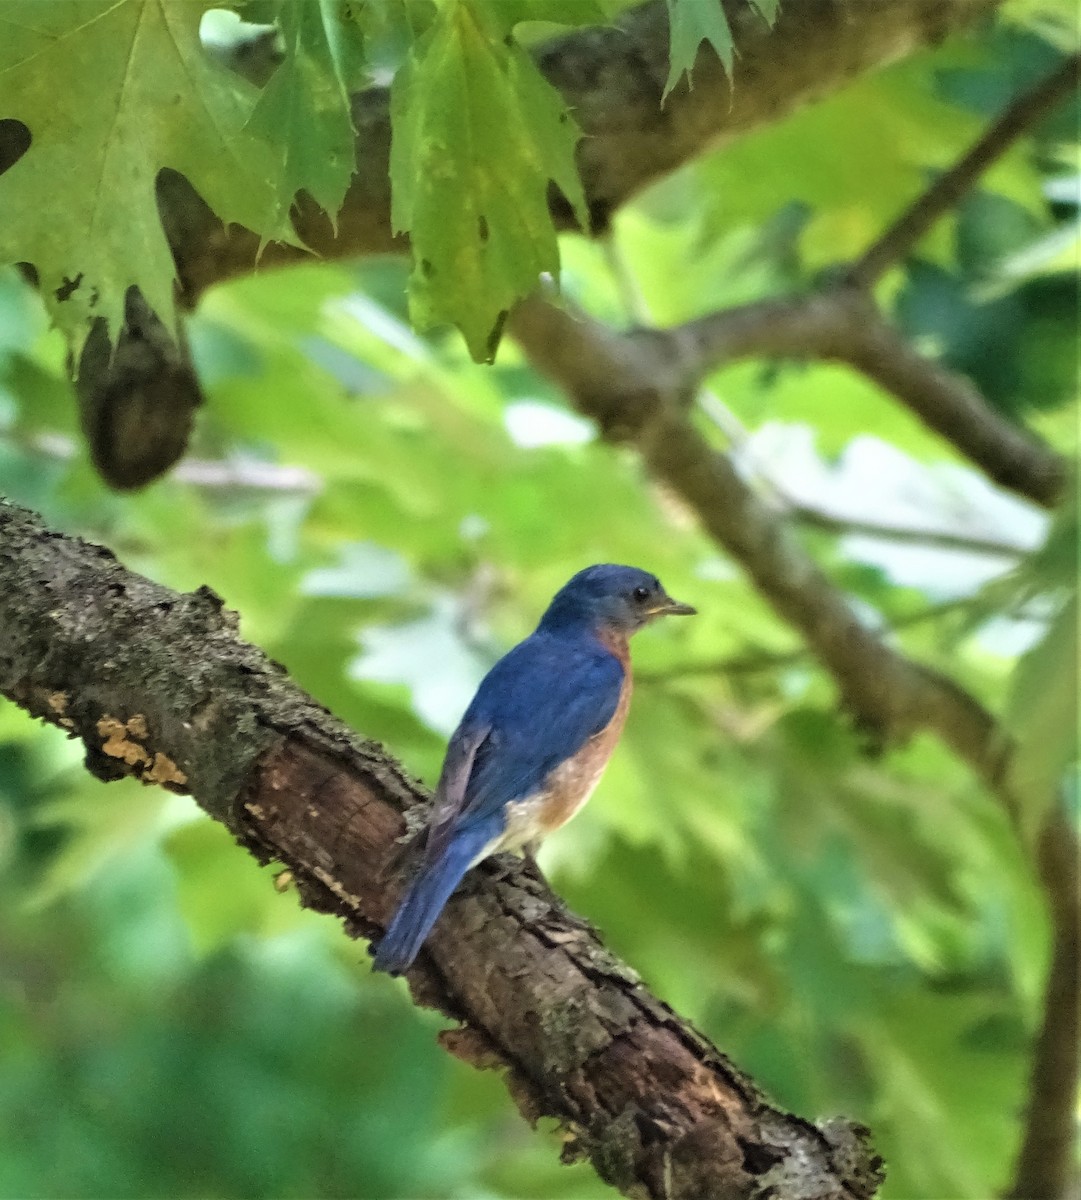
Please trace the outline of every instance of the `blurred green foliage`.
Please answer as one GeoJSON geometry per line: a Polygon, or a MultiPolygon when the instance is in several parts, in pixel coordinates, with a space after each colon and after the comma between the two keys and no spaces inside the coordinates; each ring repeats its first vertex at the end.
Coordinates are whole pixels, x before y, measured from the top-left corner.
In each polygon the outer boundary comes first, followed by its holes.
{"type": "MultiPolygon", "coordinates": [[[[476,367],[454,335],[412,333],[406,317],[408,263],[381,261],[351,267],[317,264],[232,283],[206,296],[189,329],[208,397],[189,462],[138,496],[107,493],[81,451],[62,345],[33,293],[11,273],[0,277],[0,490],[62,529],[108,543],[127,564],[176,589],[209,584],[242,614],[242,629],[341,717],[433,782],[446,736],[487,665],[534,623],[551,593],[576,569],[598,559],[643,564],[702,611],[698,620],[649,631],[635,645],[640,680],[625,740],[591,805],[544,850],[554,882],[651,984],[787,1105],[812,1118],[841,1112],[870,1124],[889,1167],[886,1198],[987,1197],[1007,1180],[1048,951],[1044,910],[1024,855],[996,804],[939,744],[926,736],[884,754],[852,732],[831,682],[674,498],[645,479],[632,453],[606,447],[504,343],[495,367],[476,367]]],[[[556,1135],[529,1133],[494,1076],[474,1073],[436,1048],[437,1020],[412,1008],[401,984],[370,976],[362,948],[298,906],[188,801],[85,776],[74,746],[6,704],[0,712],[0,1197],[587,1197],[607,1194],[587,1167],[558,1167],[556,1135]]],[[[990,487],[890,398],[836,365],[740,363],[717,373],[709,388],[746,432],[738,452],[748,470],[857,520],[908,526],[916,540],[800,529],[807,547],[894,645],[948,674],[1013,723],[1036,778],[1059,777],[1071,754],[1076,525],[1045,516],[990,487]],[[934,545],[936,531],[974,539],[969,551],[934,545]]],[[[994,108],[1059,54],[1025,4],[969,42],[918,55],[676,174],[619,216],[610,245],[563,240],[564,288],[605,319],[671,321],[801,286],[858,251],[929,178],[958,155],[994,108]]],[[[1064,453],[1076,451],[1075,307],[1079,180],[1074,128],[1059,114],[1021,143],[885,285],[909,334],[975,379],[1008,417],[1029,420],[1064,453]]]]}

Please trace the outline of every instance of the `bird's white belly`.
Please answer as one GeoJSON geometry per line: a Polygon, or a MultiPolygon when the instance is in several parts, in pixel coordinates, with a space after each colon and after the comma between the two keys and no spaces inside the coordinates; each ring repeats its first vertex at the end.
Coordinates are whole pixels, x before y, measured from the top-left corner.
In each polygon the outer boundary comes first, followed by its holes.
{"type": "Polygon", "coordinates": [[[552,773],[547,788],[533,796],[507,804],[505,825],[501,834],[490,842],[474,859],[471,865],[475,865],[490,855],[504,851],[515,851],[532,842],[538,842],[573,817],[588,801],[603,774],[605,764],[601,762],[591,769],[587,779],[575,778],[574,798],[567,804],[565,780],[559,778],[562,768],[552,773]]]}
{"type": "Polygon", "coordinates": [[[541,817],[546,798],[543,793],[523,800],[509,803],[506,807],[506,823],[502,832],[482,849],[472,861],[471,867],[493,854],[505,851],[517,851],[527,844],[541,839],[546,831],[542,826],[541,817]]]}

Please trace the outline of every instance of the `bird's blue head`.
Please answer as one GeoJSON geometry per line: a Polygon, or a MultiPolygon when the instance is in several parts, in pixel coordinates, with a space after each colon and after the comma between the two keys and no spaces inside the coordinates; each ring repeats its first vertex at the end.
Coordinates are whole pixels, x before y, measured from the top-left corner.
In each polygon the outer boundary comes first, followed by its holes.
{"type": "Polygon", "coordinates": [[[580,571],[556,594],[540,623],[540,628],[548,630],[584,625],[592,629],[628,637],[653,620],[665,615],[693,615],[697,610],[671,598],[654,575],[634,567],[612,564],[598,564],[580,571]]]}

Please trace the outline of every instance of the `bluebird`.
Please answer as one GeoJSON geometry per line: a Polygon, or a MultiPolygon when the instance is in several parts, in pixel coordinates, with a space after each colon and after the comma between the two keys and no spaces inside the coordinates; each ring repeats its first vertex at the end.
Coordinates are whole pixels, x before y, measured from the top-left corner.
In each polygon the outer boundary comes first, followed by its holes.
{"type": "Polygon", "coordinates": [[[655,576],[634,567],[600,563],[578,573],[556,594],[534,632],[500,659],[487,674],[449,742],[436,792],[419,869],[407,887],[374,956],[373,969],[399,975],[411,965],[453,891],[471,867],[495,852],[524,849],[532,855],[541,839],[568,821],[585,803],[596,786],[622,732],[632,693],[629,636],[663,615],[693,615],[697,610],[670,597],[655,576]]]}

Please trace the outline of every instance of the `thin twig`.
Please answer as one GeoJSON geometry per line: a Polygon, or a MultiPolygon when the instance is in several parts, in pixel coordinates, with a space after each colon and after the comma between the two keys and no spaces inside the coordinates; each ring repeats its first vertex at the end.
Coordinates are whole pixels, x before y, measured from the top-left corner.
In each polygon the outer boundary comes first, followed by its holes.
{"type": "MultiPolygon", "coordinates": [[[[204,459],[189,457],[181,460],[170,472],[168,479],[211,490],[251,490],[314,496],[323,490],[323,480],[303,466],[270,463],[244,459],[204,459]]],[[[13,429],[0,434],[0,442],[12,446],[22,453],[59,462],[72,462],[80,455],[80,448],[73,439],[63,434],[48,431],[32,434],[22,434],[13,429]]]]}
{"type": "Polygon", "coordinates": [[[798,524],[840,534],[856,534],[889,541],[1016,559],[1036,549],[1035,545],[978,533],[963,532],[951,529],[903,526],[835,510],[800,499],[763,461],[739,420],[713,392],[704,392],[698,396],[699,408],[720,430],[731,446],[730,455],[747,476],[770,493],[780,511],[798,524]]]}
{"type": "Polygon", "coordinates": [[[1017,97],[989,127],[964,156],[935,180],[870,247],[848,271],[848,282],[869,289],[887,269],[901,261],[939,218],[954,208],[982,174],[1020,137],[1073,92],[1081,81],[1081,54],[1073,54],[1033,88],[1017,97]]]}
{"type": "Polygon", "coordinates": [[[931,548],[994,556],[1016,561],[1037,547],[1033,545],[1022,545],[1015,541],[1006,541],[991,536],[956,532],[948,530],[923,529],[864,519],[799,502],[792,502],[785,512],[797,524],[843,535],[858,535],[888,541],[925,546],[931,548]]]}
{"type": "MultiPolygon", "coordinates": [[[[812,656],[809,646],[802,645],[786,651],[750,651],[725,658],[678,663],[662,670],[640,670],[636,672],[636,682],[666,682],[676,679],[706,676],[730,676],[754,674],[794,665],[805,661],[812,656]]],[[[974,602],[972,598],[966,597],[932,605],[884,624],[881,629],[882,637],[970,608],[974,602]]]]}
{"type": "Polygon", "coordinates": [[[799,646],[787,651],[762,651],[737,654],[724,658],[676,663],[662,670],[635,670],[635,683],[664,683],[683,679],[708,676],[733,676],[754,675],[806,662],[810,655],[808,646],[799,646]]]}
{"type": "Polygon", "coordinates": [[[641,288],[628,262],[614,231],[610,229],[599,241],[607,267],[620,298],[626,321],[638,325],[649,325],[653,323],[653,317],[641,288]]]}

